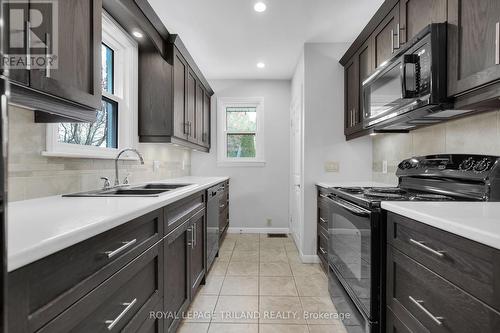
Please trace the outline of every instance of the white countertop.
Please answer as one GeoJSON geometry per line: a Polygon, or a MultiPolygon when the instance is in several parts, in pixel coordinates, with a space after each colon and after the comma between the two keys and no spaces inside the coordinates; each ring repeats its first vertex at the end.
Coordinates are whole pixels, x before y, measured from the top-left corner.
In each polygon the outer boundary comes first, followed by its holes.
{"type": "Polygon", "coordinates": [[[10,203],[8,205],[8,221],[7,225],[8,235],[8,272],[16,269],[113,228],[133,219],[165,206],[173,202],[210,187],[228,179],[227,177],[184,177],[153,182],[157,183],[184,183],[193,185],[154,197],[70,197],[54,196],[10,203]]]}
{"type": "Polygon", "coordinates": [[[317,182],[316,185],[324,188],[337,187],[386,187],[397,186],[397,184],[393,184],[381,183],[370,181],[332,181],[334,182],[331,181],[327,182],[317,182]]]}
{"type": "Polygon", "coordinates": [[[394,202],[385,201],[380,205],[384,209],[429,225],[469,239],[492,247],[500,250],[500,202],[394,202]]]}

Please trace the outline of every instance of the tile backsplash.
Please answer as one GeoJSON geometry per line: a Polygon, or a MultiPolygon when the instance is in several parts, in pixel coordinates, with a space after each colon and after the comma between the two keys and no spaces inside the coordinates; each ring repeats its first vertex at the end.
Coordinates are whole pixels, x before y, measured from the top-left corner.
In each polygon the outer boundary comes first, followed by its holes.
{"type": "MultiPolygon", "coordinates": [[[[100,188],[103,184],[99,177],[108,177],[114,182],[114,160],[92,159],[43,157],[40,153],[45,150],[46,134],[46,125],[34,123],[32,111],[16,107],[9,107],[8,190],[9,201],[17,201],[40,197],[100,188]]],[[[157,180],[190,175],[191,151],[164,144],[139,144],[138,148],[144,156],[145,164],[141,165],[136,161],[120,161],[120,171],[121,179],[130,172],[130,182],[136,182],[157,180]],[[160,161],[159,170],[153,171],[153,161],[160,161]]]]}
{"type": "Polygon", "coordinates": [[[395,176],[397,165],[401,160],[414,156],[443,153],[483,154],[500,155],[500,111],[495,111],[450,121],[440,124],[419,129],[406,134],[379,134],[373,138],[373,180],[388,183],[398,182],[395,176]],[[388,170],[387,174],[382,173],[382,167],[384,159],[388,164],[388,170]]]}

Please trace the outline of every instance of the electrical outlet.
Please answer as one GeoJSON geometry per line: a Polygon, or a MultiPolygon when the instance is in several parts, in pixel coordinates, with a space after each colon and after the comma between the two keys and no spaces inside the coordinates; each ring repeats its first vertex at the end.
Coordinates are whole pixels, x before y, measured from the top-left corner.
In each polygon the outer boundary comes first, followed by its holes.
{"type": "Polygon", "coordinates": [[[271,226],[272,224],[272,219],[271,218],[267,218],[266,222],[267,224],[267,226],[271,226]]]}
{"type": "Polygon", "coordinates": [[[388,162],[387,160],[383,160],[382,165],[382,172],[383,174],[387,174],[388,172],[388,162]]]}
{"type": "Polygon", "coordinates": [[[161,161],[155,160],[153,162],[153,172],[157,172],[160,168],[160,162],[161,161]]]}
{"type": "Polygon", "coordinates": [[[333,161],[327,161],[324,166],[325,172],[339,172],[339,162],[333,161]]]}

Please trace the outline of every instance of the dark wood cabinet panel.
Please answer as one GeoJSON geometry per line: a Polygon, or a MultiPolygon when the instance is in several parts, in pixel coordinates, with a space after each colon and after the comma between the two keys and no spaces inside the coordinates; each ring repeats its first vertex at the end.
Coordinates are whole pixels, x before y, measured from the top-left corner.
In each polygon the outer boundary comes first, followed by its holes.
{"type": "Polygon", "coordinates": [[[186,113],[186,117],[188,133],[188,140],[191,142],[196,143],[196,98],[197,80],[195,74],[190,70],[188,70],[187,79],[187,101],[186,106],[187,108],[186,113]]]}
{"type": "Polygon", "coordinates": [[[399,26],[400,28],[399,15],[399,4],[397,4],[387,16],[386,16],[375,30],[372,36],[374,45],[375,68],[377,68],[392,57],[394,53],[400,46],[400,33],[399,26]]]}
{"type": "MultiPolygon", "coordinates": [[[[31,69],[30,74],[30,86],[44,92],[97,110],[101,108],[101,27],[102,0],[67,0],[58,2],[58,32],[57,37],[58,49],[57,68],[31,69]]],[[[55,43],[50,41],[51,33],[45,33],[45,44],[55,43]]]]}
{"type": "Polygon", "coordinates": [[[460,0],[448,0],[448,71],[449,78],[448,89],[449,95],[457,95],[489,83],[496,80],[500,79],[500,40],[500,26],[500,2],[496,0],[478,0],[474,1],[460,0]]]}
{"type": "Polygon", "coordinates": [[[174,46],[173,57],[173,128],[174,136],[184,139],[187,139],[187,123],[186,114],[187,116],[186,107],[187,98],[186,91],[186,87],[188,68],[187,63],[174,46]]]}
{"type": "Polygon", "coordinates": [[[164,320],[164,332],[175,332],[180,324],[182,313],[187,310],[190,300],[190,257],[189,250],[191,238],[191,224],[187,221],[168,235],[165,240],[164,251],[165,249],[165,286],[166,284],[164,299],[164,311],[170,314],[176,314],[176,317],[171,316],[164,320]]]}
{"type": "Polygon", "coordinates": [[[92,332],[119,331],[137,314],[150,303],[157,304],[163,292],[163,267],[164,263],[161,243],[158,244],[146,251],[82,299],[70,307],[55,319],[37,331],[41,333],[49,332],[53,333],[80,332],[85,333],[92,332]]]}
{"type": "Polygon", "coordinates": [[[206,270],[205,237],[206,219],[204,210],[192,218],[191,231],[192,236],[190,252],[190,265],[191,279],[190,277],[191,293],[193,299],[199,287],[202,283],[205,277],[206,270]]]}
{"type": "Polygon", "coordinates": [[[412,38],[429,24],[445,22],[447,19],[447,0],[400,0],[400,30],[401,44],[405,43],[412,38]]]}
{"type": "Polygon", "coordinates": [[[488,306],[428,269],[390,246],[387,252],[387,298],[388,306],[392,309],[404,309],[417,319],[425,328],[432,332],[452,332],[456,333],[475,332],[497,332],[500,328],[500,314],[488,306]]]}
{"type": "Polygon", "coordinates": [[[203,112],[202,133],[202,142],[203,146],[208,147],[206,148],[210,147],[210,143],[211,137],[210,139],[211,115],[211,98],[208,94],[204,94],[203,107],[203,112]]]}
{"type": "Polygon", "coordinates": [[[352,133],[353,129],[356,124],[356,115],[359,111],[359,85],[358,62],[355,56],[345,67],[345,87],[344,85],[345,93],[344,91],[345,99],[345,134],[347,135],[352,133]]]}
{"type": "Polygon", "coordinates": [[[9,273],[9,288],[12,292],[9,296],[9,308],[16,310],[9,312],[9,328],[15,332],[31,332],[41,327],[50,320],[54,318],[133,259],[160,240],[163,235],[163,221],[162,210],[157,210],[125,224],[49,256],[29,265],[9,273]]]}
{"type": "Polygon", "coordinates": [[[196,89],[196,100],[195,123],[195,128],[193,131],[195,134],[195,140],[199,145],[203,146],[203,118],[204,112],[203,112],[205,92],[201,82],[197,82],[196,89]]]}
{"type": "Polygon", "coordinates": [[[388,237],[387,241],[393,246],[404,253],[453,283],[496,309],[500,312],[500,255],[500,251],[441,230],[389,212],[387,218],[388,237]]]}

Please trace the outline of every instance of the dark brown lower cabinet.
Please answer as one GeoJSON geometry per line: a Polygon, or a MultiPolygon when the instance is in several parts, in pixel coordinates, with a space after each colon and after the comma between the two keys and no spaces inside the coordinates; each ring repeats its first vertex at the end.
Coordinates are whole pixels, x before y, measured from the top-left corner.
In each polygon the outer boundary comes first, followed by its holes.
{"type": "Polygon", "coordinates": [[[387,278],[386,282],[387,314],[386,332],[451,332],[455,333],[468,332],[500,332],[500,313],[498,305],[500,278],[498,259],[500,251],[404,217],[388,212],[387,278]]]}
{"type": "Polygon", "coordinates": [[[206,220],[205,211],[200,212],[192,218],[191,232],[192,236],[190,251],[190,260],[191,258],[190,269],[191,295],[195,295],[200,285],[204,281],[206,269],[205,240],[205,236],[206,220]]]}

